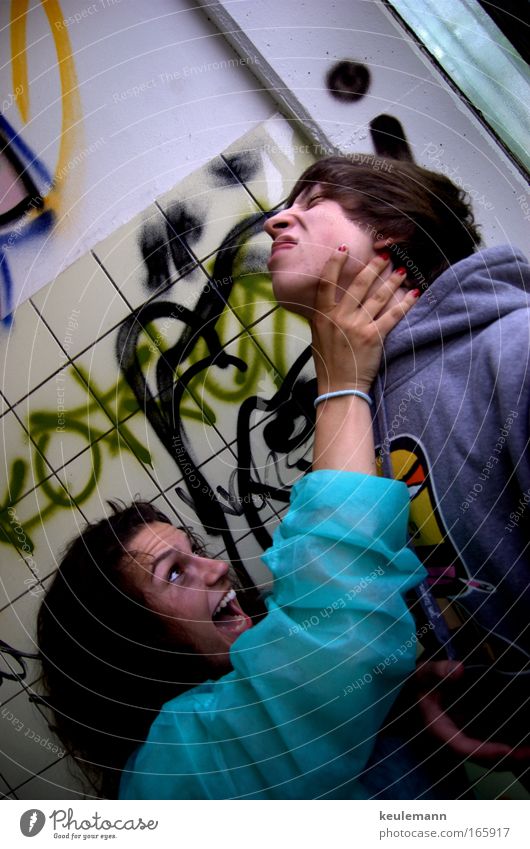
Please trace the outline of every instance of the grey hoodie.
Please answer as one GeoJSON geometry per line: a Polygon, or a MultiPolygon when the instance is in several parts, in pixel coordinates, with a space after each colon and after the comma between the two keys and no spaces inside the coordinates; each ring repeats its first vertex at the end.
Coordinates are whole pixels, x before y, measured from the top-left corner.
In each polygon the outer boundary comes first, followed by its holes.
{"type": "Polygon", "coordinates": [[[507,246],[483,250],[450,267],[424,292],[409,314],[388,337],[376,397],[376,440],[384,471],[408,482],[411,499],[412,536],[417,552],[429,571],[432,592],[440,599],[452,598],[447,618],[451,626],[461,625],[456,639],[457,653],[471,667],[494,661],[497,672],[507,677],[519,672],[517,702],[530,683],[530,467],[529,436],[530,352],[530,267],[524,255],[507,246]]]}

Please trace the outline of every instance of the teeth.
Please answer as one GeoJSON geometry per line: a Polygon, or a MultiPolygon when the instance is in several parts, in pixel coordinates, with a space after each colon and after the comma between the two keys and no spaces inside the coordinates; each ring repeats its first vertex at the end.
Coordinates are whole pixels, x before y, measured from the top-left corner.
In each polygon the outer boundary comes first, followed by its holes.
{"type": "Polygon", "coordinates": [[[214,616],[232,600],[236,597],[236,593],[234,589],[230,589],[221,600],[214,611],[213,616],[214,616]]]}

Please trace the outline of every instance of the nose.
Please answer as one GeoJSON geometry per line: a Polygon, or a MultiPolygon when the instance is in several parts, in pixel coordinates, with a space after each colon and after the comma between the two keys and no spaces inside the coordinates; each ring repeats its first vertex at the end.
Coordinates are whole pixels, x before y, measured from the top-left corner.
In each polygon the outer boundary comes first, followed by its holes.
{"type": "Polygon", "coordinates": [[[277,213],[269,217],[265,223],[264,229],[271,238],[274,239],[278,232],[290,226],[292,222],[291,213],[291,208],[281,210],[277,213]]]}
{"type": "Polygon", "coordinates": [[[213,586],[226,576],[229,570],[229,565],[225,562],[220,560],[216,560],[204,557],[198,557],[196,561],[196,565],[203,581],[205,585],[209,587],[213,586]]]}

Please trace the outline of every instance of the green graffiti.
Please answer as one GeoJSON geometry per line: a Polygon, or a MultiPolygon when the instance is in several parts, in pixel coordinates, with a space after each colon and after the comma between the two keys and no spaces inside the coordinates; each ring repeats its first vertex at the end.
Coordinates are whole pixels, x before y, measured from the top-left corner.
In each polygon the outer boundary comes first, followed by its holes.
{"type": "MultiPolygon", "coordinates": [[[[86,402],[61,413],[64,426],[58,427],[58,410],[38,410],[30,413],[26,425],[31,435],[31,465],[20,457],[12,461],[8,483],[0,509],[0,544],[13,546],[20,551],[20,541],[13,529],[13,520],[8,511],[17,503],[27,490],[28,473],[32,467],[41,482],[39,489],[42,503],[39,510],[23,523],[27,546],[33,552],[34,545],[28,533],[57,511],[83,505],[95,492],[106,459],[129,453],[146,466],[153,467],[152,457],[148,449],[137,439],[128,425],[128,419],[142,411],[125,379],[120,375],[114,384],[103,390],[94,381],[81,365],[68,368],[68,374],[85,393],[86,402]],[[79,484],[79,491],[75,493],[66,490],[51,473],[45,459],[58,432],[64,432],[79,438],[86,447],[78,452],[90,451],[90,472],[87,479],[79,484]],[[110,423],[109,427],[91,425],[97,414],[106,416],[110,423]]],[[[183,419],[195,420],[212,427],[216,420],[216,407],[219,402],[238,405],[249,396],[263,393],[263,375],[267,374],[278,388],[288,370],[287,324],[289,317],[285,310],[275,308],[268,275],[260,273],[245,273],[239,262],[240,274],[236,276],[228,305],[217,319],[215,328],[222,346],[234,338],[234,314],[241,323],[241,332],[230,351],[246,365],[235,373],[230,369],[228,380],[222,381],[222,371],[213,364],[199,374],[187,385],[189,400],[184,397],[179,412],[183,419]],[[269,310],[267,338],[263,339],[252,329],[269,310]]],[[[164,332],[168,325],[157,328],[157,322],[153,321],[143,329],[152,342],[139,344],[136,356],[144,373],[155,369],[159,357],[164,355],[164,332]]],[[[181,379],[189,368],[211,357],[204,339],[200,337],[188,356],[175,370],[175,381],[181,379]]]]}

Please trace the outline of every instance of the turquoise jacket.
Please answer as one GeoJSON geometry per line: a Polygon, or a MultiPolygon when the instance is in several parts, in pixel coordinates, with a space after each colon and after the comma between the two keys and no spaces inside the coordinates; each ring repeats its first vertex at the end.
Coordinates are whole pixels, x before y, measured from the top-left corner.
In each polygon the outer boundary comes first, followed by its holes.
{"type": "Polygon", "coordinates": [[[293,487],[289,512],[275,533],[273,545],[262,557],[274,575],[274,590],[267,602],[268,616],[238,638],[231,648],[233,671],[215,682],[207,682],[164,704],[144,743],[129,759],[121,776],[120,799],[256,799],[367,798],[360,775],[371,754],[378,730],[415,663],[415,627],[403,594],[426,576],[414,553],[406,547],[409,500],[404,483],[349,472],[319,471],[308,474],[293,487]]]}

